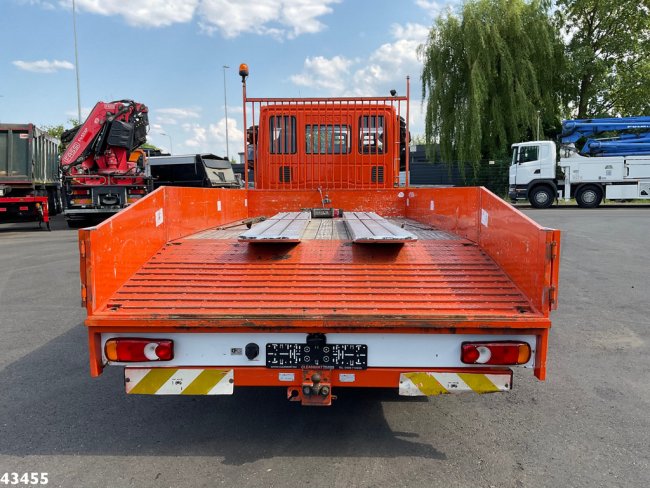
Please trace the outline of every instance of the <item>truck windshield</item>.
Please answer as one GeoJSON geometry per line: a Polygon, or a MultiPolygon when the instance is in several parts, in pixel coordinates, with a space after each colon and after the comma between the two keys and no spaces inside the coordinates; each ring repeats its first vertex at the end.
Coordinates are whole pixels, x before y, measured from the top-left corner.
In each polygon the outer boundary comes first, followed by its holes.
{"type": "Polygon", "coordinates": [[[211,169],[229,169],[231,166],[231,162],[226,159],[208,158],[202,158],[205,166],[211,169]]]}

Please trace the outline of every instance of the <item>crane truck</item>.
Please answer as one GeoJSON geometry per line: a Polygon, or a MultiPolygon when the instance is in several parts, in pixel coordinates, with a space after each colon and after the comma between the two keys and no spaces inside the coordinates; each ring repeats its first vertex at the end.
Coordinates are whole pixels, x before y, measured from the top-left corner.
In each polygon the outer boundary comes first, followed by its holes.
{"type": "Polygon", "coordinates": [[[243,142],[253,144],[254,184],[240,189],[161,187],[98,226],[79,230],[82,305],[86,308],[91,376],[99,376],[105,368],[123,368],[125,393],[152,395],[227,395],[246,387],[277,387],[291,400],[312,406],[327,406],[348,387],[389,388],[403,396],[503,392],[513,389],[513,370],[532,371],[539,380],[545,379],[551,310],[557,308],[560,232],[537,224],[485,188],[415,188],[399,185],[401,155],[409,165],[401,123],[408,124],[409,88],[402,96],[345,98],[251,98],[246,95],[247,65],[241,65],[245,127],[249,113],[257,136],[243,142]]]}
{"type": "Polygon", "coordinates": [[[59,179],[58,158],[59,141],[38,128],[33,124],[0,124],[0,223],[21,222],[32,222],[45,223],[48,230],[50,229],[49,216],[61,212],[61,188],[59,179]]]}
{"type": "Polygon", "coordinates": [[[101,101],[96,104],[83,124],[63,133],[62,142],[67,145],[61,157],[61,163],[64,200],[64,215],[70,227],[77,227],[86,223],[103,219],[115,213],[140,199],[152,189],[151,177],[145,174],[145,153],[137,148],[145,143],[148,126],[148,110],[145,105],[131,100],[120,100],[107,103],[101,101]]]}
{"type": "Polygon", "coordinates": [[[560,159],[556,162],[556,144],[551,141],[536,141],[513,144],[512,163],[509,169],[509,196],[512,201],[528,199],[534,208],[549,208],[557,198],[575,198],[578,206],[585,208],[597,207],[604,200],[650,199],[650,117],[628,117],[575,120],[565,120],[562,124],[560,159]],[[581,142],[581,148],[576,147],[581,142]]]}

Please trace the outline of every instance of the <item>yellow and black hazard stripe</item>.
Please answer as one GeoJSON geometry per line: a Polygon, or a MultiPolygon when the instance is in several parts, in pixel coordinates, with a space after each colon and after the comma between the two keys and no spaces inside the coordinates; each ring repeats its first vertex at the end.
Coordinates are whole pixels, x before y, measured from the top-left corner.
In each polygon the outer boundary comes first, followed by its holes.
{"type": "Polygon", "coordinates": [[[174,395],[228,395],[233,393],[234,379],[234,373],[232,369],[171,368],[125,368],[125,385],[127,394],[174,395]]]}
{"type": "Polygon", "coordinates": [[[400,374],[399,394],[405,396],[432,396],[444,394],[467,392],[484,393],[506,391],[512,388],[512,372],[498,373],[458,373],[436,372],[409,372],[400,374]]]}

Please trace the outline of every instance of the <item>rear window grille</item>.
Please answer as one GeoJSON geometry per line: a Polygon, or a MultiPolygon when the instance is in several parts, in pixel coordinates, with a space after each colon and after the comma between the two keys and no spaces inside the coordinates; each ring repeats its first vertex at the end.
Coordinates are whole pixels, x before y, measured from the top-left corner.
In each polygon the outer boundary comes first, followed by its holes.
{"type": "Polygon", "coordinates": [[[383,183],[384,181],[384,167],[382,166],[372,166],[371,181],[374,183],[383,183]]]}
{"type": "Polygon", "coordinates": [[[291,167],[289,166],[281,166],[279,169],[279,178],[280,182],[290,182],[291,180],[291,167]]]}

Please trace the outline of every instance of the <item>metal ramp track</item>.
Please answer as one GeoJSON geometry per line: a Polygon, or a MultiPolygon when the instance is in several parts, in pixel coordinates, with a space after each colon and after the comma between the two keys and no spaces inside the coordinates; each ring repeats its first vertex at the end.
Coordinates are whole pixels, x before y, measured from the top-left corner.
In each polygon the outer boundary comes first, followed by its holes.
{"type": "Polygon", "coordinates": [[[417,236],[386,220],[373,212],[346,212],[343,217],[353,242],[358,243],[371,243],[380,244],[403,243],[417,240],[417,236]]]}
{"type": "Polygon", "coordinates": [[[296,243],[300,242],[303,234],[311,218],[310,212],[281,212],[266,220],[254,226],[250,229],[238,236],[238,241],[251,242],[269,242],[296,243]]]}

